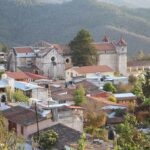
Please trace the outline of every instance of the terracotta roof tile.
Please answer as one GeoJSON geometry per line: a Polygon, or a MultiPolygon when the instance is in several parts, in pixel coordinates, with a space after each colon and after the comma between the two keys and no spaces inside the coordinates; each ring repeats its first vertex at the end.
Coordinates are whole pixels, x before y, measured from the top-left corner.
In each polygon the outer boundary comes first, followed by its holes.
{"type": "Polygon", "coordinates": [[[92,73],[103,72],[113,72],[113,70],[109,67],[105,65],[101,65],[97,66],[89,66],[77,67],[71,68],[80,74],[92,73]]]}
{"type": "Polygon", "coordinates": [[[93,44],[95,47],[97,51],[114,51],[116,49],[114,45],[112,44],[114,43],[93,43],[93,44]]]}
{"type": "Polygon", "coordinates": [[[25,72],[26,75],[30,78],[35,80],[38,79],[47,79],[48,77],[41,75],[28,72],[25,72]]]}
{"type": "Polygon", "coordinates": [[[17,54],[18,53],[32,53],[32,48],[30,47],[17,47],[15,48],[14,48],[17,54]]]}
{"type": "Polygon", "coordinates": [[[23,72],[6,72],[7,76],[16,80],[18,80],[29,79],[29,77],[23,72]]]}

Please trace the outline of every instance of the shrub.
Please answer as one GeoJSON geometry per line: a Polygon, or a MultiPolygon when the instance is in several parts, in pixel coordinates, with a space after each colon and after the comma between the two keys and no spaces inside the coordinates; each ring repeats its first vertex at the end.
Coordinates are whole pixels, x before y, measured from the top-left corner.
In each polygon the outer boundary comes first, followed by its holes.
{"type": "Polygon", "coordinates": [[[104,91],[108,91],[114,93],[116,92],[116,89],[114,85],[110,82],[109,82],[105,84],[104,83],[103,89],[104,91]]]}
{"type": "Polygon", "coordinates": [[[52,148],[57,141],[58,139],[58,134],[53,130],[47,130],[49,131],[44,131],[40,133],[39,138],[37,135],[33,136],[33,140],[38,143],[40,148],[44,150],[48,150],[52,148]]]}
{"type": "Polygon", "coordinates": [[[112,102],[117,102],[116,98],[113,96],[111,96],[107,99],[112,102]]]}

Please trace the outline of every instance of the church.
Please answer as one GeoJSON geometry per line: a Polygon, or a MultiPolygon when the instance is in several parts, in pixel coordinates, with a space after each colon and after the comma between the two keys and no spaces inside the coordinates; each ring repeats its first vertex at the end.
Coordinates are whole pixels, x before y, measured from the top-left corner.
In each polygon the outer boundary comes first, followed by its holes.
{"type": "Polygon", "coordinates": [[[121,37],[118,41],[110,41],[108,37],[106,35],[102,40],[102,42],[96,43],[94,43],[95,48],[97,49],[98,55],[98,65],[106,65],[113,69],[115,72],[119,72],[120,74],[125,75],[127,74],[127,44],[125,40],[121,37]]]}
{"type": "MultiPolygon", "coordinates": [[[[71,51],[68,45],[52,44],[49,43],[44,41],[41,41],[31,46],[17,47],[13,47],[10,51],[8,55],[8,70],[13,71],[18,71],[31,72],[44,75],[49,77],[50,78],[65,78],[65,70],[72,67],[71,55],[71,51]]],[[[127,69],[127,44],[123,38],[121,37],[117,42],[111,41],[109,39],[106,35],[102,40],[101,42],[93,43],[92,43],[95,47],[97,51],[98,55],[98,61],[97,65],[106,65],[108,66],[116,72],[118,72],[123,75],[126,75],[127,69]]]]}

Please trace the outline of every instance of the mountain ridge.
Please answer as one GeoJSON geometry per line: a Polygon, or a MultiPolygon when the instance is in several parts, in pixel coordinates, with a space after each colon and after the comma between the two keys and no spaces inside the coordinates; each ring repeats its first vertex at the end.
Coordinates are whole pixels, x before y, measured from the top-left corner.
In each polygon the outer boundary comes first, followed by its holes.
{"type": "Polygon", "coordinates": [[[41,40],[45,40],[51,43],[68,43],[75,35],[81,28],[85,28],[91,32],[95,41],[100,41],[103,37],[106,34],[118,40],[122,34],[123,34],[128,43],[129,49],[129,54],[133,54],[142,49],[147,53],[149,53],[150,42],[143,41],[144,37],[150,38],[150,19],[149,15],[150,9],[141,9],[140,14],[138,9],[129,9],[125,8],[98,2],[95,0],[88,0],[82,1],[78,0],[74,0],[70,2],[59,5],[55,4],[55,5],[50,4],[44,5],[22,5],[6,0],[0,0],[0,18],[1,22],[0,27],[0,41],[8,44],[11,46],[25,45],[29,45],[33,43],[41,40]],[[120,29],[124,29],[127,31],[122,33],[120,29]],[[136,41],[138,45],[136,45],[131,41],[136,41]],[[133,34],[133,33],[141,36],[136,37],[133,34]],[[115,28],[108,28],[108,26],[112,26],[115,28]],[[131,32],[132,34],[129,34],[131,32]]]}

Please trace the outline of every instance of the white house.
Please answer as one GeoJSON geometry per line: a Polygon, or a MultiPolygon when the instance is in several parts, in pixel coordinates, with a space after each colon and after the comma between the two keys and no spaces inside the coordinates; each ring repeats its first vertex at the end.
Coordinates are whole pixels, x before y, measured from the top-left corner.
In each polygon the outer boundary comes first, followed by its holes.
{"type": "Polygon", "coordinates": [[[70,81],[74,78],[79,77],[83,77],[88,78],[97,76],[106,75],[113,75],[114,71],[109,67],[105,65],[99,65],[97,66],[89,66],[77,67],[73,67],[71,68],[66,70],[65,76],[66,82],[70,81]]]}

